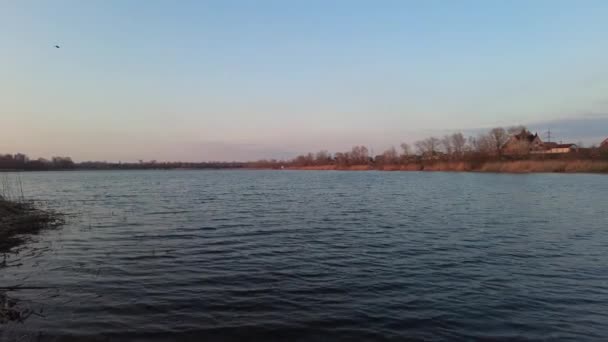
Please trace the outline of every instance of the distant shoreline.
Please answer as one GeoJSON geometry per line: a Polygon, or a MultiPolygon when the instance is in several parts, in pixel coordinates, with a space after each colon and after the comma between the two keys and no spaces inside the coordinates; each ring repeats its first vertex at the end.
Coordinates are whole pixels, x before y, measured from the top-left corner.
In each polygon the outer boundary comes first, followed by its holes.
{"type": "Polygon", "coordinates": [[[287,170],[328,170],[361,171],[375,170],[380,171],[408,171],[431,172],[476,172],[499,173],[603,173],[608,173],[608,161],[578,160],[517,160],[515,161],[489,161],[480,163],[467,161],[440,161],[425,163],[391,164],[389,165],[357,165],[347,166],[327,165],[305,166],[294,166],[286,167],[287,170]]]}
{"type": "Polygon", "coordinates": [[[365,145],[354,145],[350,151],[330,153],[326,150],[299,155],[290,159],[267,159],[243,161],[215,161],[197,162],[142,160],[135,162],[122,162],[92,161],[74,162],[70,156],[55,156],[50,159],[41,158],[33,159],[22,153],[10,154],[0,154],[0,172],[8,170],[22,171],[115,170],[170,170],[235,169],[287,169],[310,170],[354,170],[417,171],[468,171],[521,173],[534,172],[561,172],[572,173],[577,172],[608,173],[608,139],[588,148],[572,143],[557,143],[550,140],[543,142],[537,133],[533,134],[523,126],[514,126],[509,128],[497,127],[485,133],[466,138],[460,131],[440,138],[430,137],[416,142],[414,151],[408,143],[400,143],[400,152],[393,146],[376,156],[365,145]]]}
{"type": "Polygon", "coordinates": [[[571,160],[567,159],[535,160],[526,159],[522,160],[498,161],[499,160],[488,161],[438,161],[416,162],[401,164],[386,164],[378,165],[373,163],[356,165],[343,165],[331,164],[298,166],[277,164],[270,166],[243,165],[238,167],[192,168],[173,168],[169,167],[145,168],[80,168],[45,170],[0,170],[0,173],[5,172],[49,172],[58,171],[62,172],[77,171],[179,171],[206,170],[289,170],[312,171],[405,171],[432,172],[476,172],[499,173],[585,173],[608,174],[608,161],[602,160],[575,159],[571,160]]]}

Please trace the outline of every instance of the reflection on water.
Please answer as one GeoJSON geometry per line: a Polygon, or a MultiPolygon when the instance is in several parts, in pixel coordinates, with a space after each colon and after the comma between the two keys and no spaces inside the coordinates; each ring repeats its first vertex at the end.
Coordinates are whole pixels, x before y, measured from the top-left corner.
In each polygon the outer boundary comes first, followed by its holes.
{"type": "Polygon", "coordinates": [[[460,173],[312,172],[286,171],[133,171],[129,172],[88,172],[32,173],[22,175],[27,196],[46,201],[49,206],[73,215],[64,229],[47,232],[27,248],[7,260],[8,267],[0,270],[1,286],[23,285],[37,288],[11,292],[40,313],[23,324],[4,326],[0,338],[23,337],[56,341],[71,337],[104,340],[270,340],[485,339],[544,339],[601,340],[608,334],[608,206],[605,202],[608,177],[595,175],[503,175],[460,173]]]}

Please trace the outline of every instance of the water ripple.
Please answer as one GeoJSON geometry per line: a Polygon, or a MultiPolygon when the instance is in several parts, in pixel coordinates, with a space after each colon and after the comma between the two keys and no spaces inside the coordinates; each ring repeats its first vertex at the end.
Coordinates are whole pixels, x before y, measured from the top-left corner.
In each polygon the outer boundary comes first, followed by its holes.
{"type": "Polygon", "coordinates": [[[607,177],[586,175],[507,175],[440,173],[227,171],[146,172],[96,172],[34,173],[23,175],[25,191],[55,209],[74,214],[65,228],[43,234],[20,254],[10,256],[0,274],[0,283],[42,287],[14,294],[44,311],[44,317],[31,317],[24,325],[8,325],[0,333],[0,339],[9,340],[30,336],[32,340],[167,341],[179,340],[300,341],[505,340],[603,340],[608,333],[608,229],[608,211],[603,204],[608,188],[607,177]]]}

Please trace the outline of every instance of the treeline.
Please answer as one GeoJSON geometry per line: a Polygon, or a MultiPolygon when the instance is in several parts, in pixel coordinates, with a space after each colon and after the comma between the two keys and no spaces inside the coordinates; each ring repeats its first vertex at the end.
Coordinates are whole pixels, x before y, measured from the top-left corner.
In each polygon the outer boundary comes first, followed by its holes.
{"type": "Polygon", "coordinates": [[[0,154],[0,170],[24,170],[28,171],[51,170],[67,170],[74,169],[77,164],[69,157],[52,157],[50,160],[42,158],[35,159],[31,159],[25,154],[17,153],[19,154],[0,154]]]}
{"type": "Polygon", "coordinates": [[[506,155],[502,148],[512,136],[528,129],[523,126],[515,126],[507,128],[498,127],[476,136],[466,136],[460,132],[440,137],[430,137],[417,141],[412,145],[403,142],[397,147],[391,147],[380,154],[371,156],[369,148],[362,146],[354,146],[350,151],[333,153],[324,150],[314,153],[308,153],[287,161],[279,160],[262,160],[249,164],[253,167],[264,168],[299,167],[317,167],[331,165],[339,167],[362,166],[381,167],[385,165],[403,165],[429,163],[441,161],[460,161],[478,163],[501,160],[554,159],[608,159],[608,150],[595,147],[586,148],[578,147],[576,153],[558,154],[532,154],[529,149],[522,145],[521,153],[506,155]]]}
{"type": "Polygon", "coordinates": [[[517,153],[505,153],[504,146],[512,136],[529,132],[524,126],[514,126],[506,128],[498,127],[478,135],[466,137],[460,132],[438,137],[430,137],[417,141],[413,144],[402,143],[397,147],[391,147],[377,155],[372,155],[366,146],[354,146],[350,151],[331,153],[325,150],[298,156],[290,160],[278,160],[274,159],[251,162],[174,162],[140,161],[136,163],[114,163],[93,161],[74,163],[70,157],[54,157],[49,160],[42,158],[31,160],[24,154],[0,155],[0,170],[101,170],[136,170],[159,169],[220,169],[253,168],[316,167],[330,166],[336,168],[362,167],[377,168],[393,165],[429,165],[439,162],[466,162],[473,165],[496,161],[560,159],[565,160],[608,160],[608,146],[601,148],[596,147],[584,148],[579,144],[574,152],[558,154],[534,153],[526,141],[517,143],[517,153]]]}
{"type": "Polygon", "coordinates": [[[54,157],[49,160],[43,158],[31,159],[25,154],[18,153],[13,155],[9,154],[0,155],[0,171],[5,170],[41,171],[62,170],[138,170],[161,169],[214,169],[241,168],[246,166],[246,163],[236,162],[168,162],[146,161],[140,161],[136,163],[113,163],[107,162],[91,161],[76,163],[69,157],[54,157]]]}

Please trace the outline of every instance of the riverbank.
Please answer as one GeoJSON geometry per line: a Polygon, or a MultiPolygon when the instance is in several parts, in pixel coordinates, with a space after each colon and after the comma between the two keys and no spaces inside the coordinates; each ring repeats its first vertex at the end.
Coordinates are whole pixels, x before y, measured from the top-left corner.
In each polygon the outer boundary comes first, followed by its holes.
{"type": "MultiPolygon", "coordinates": [[[[16,248],[23,244],[32,236],[47,228],[56,227],[63,223],[63,218],[60,214],[50,211],[42,210],[36,207],[33,202],[7,200],[0,196],[0,254],[4,255],[0,268],[6,267],[6,254],[10,252],[14,252],[16,248]]],[[[9,288],[0,287],[0,324],[4,324],[8,322],[22,322],[35,312],[28,308],[21,307],[18,300],[9,297],[6,293],[9,288]]]]}
{"type": "Polygon", "coordinates": [[[520,160],[516,161],[492,161],[482,162],[460,161],[440,161],[402,164],[368,165],[353,165],[345,166],[332,164],[328,165],[300,166],[290,166],[285,168],[291,170],[338,170],[357,171],[368,170],[391,171],[438,171],[461,172],[482,172],[505,173],[608,173],[608,161],[586,160],[520,160]]]}
{"type": "MultiPolygon", "coordinates": [[[[365,165],[340,165],[334,164],[312,165],[301,165],[297,166],[286,163],[276,162],[271,165],[260,165],[253,163],[240,167],[228,167],[214,170],[275,170],[279,169],[290,170],[303,170],[318,171],[329,170],[352,171],[425,171],[448,172],[478,172],[501,173],[608,173],[608,160],[555,160],[527,160],[505,161],[437,161],[413,162],[402,164],[378,164],[371,162],[365,165]]],[[[177,171],[200,170],[212,170],[210,169],[187,168],[129,169],[97,169],[80,168],[65,170],[51,170],[55,171],[135,171],[152,170],[177,171]]],[[[43,172],[48,170],[36,170],[43,172]]]]}
{"type": "Polygon", "coordinates": [[[63,218],[60,214],[50,211],[38,209],[32,202],[26,201],[12,201],[0,197],[0,253],[7,253],[27,241],[27,239],[33,235],[37,234],[44,229],[55,227],[63,223],[63,218]]]}

